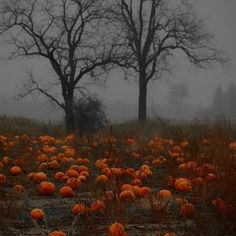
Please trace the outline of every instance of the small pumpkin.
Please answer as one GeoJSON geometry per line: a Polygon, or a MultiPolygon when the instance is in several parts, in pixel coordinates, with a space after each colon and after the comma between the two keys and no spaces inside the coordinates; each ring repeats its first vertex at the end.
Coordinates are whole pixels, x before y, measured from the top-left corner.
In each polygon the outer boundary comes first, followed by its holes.
{"type": "Polygon", "coordinates": [[[105,205],[103,201],[98,200],[94,202],[91,204],[91,210],[92,212],[103,211],[105,209],[105,205]]]}
{"type": "Polygon", "coordinates": [[[172,195],[170,191],[168,190],[163,189],[165,190],[160,190],[158,194],[158,197],[162,200],[164,200],[169,201],[172,195]]]}
{"type": "Polygon", "coordinates": [[[62,231],[54,231],[50,233],[49,232],[49,236],[66,236],[66,234],[62,231]]]}
{"type": "Polygon", "coordinates": [[[115,222],[117,223],[112,224],[109,229],[109,236],[126,236],[125,230],[124,226],[120,223],[115,222]]]}
{"type": "Polygon", "coordinates": [[[59,192],[61,196],[66,197],[73,197],[74,195],[73,189],[71,187],[67,186],[62,186],[64,187],[61,187],[59,192]]]}
{"type": "Polygon", "coordinates": [[[18,184],[19,185],[15,185],[13,188],[13,191],[18,194],[21,194],[25,192],[25,189],[22,185],[18,184]]]}
{"type": "Polygon", "coordinates": [[[121,200],[125,200],[134,201],[136,197],[135,196],[134,192],[130,190],[125,190],[121,192],[119,196],[121,200]]]}
{"type": "Polygon", "coordinates": [[[0,185],[2,185],[6,183],[6,179],[7,179],[5,175],[0,173],[0,185]]]}
{"type": "Polygon", "coordinates": [[[21,168],[18,166],[14,166],[10,168],[9,173],[12,175],[20,175],[22,172],[21,168]]]}
{"type": "Polygon", "coordinates": [[[87,208],[84,204],[75,204],[72,209],[73,214],[76,215],[82,214],[86,213],[88,209],[87,208]]]}
{"type": "Polygon", "coordinates": [[[33,209],[30,214],[31,218],[35,220],[43,220],[45,218],[45,214],[43,210],[36,208],[37,209],[33,209]]]}
{"type": "Polygon", "coordinates": [[[67,185],[68,186],[72,188],[74,190],[79,189],[81,184],[81,180],[78,178],[69,178],[66,183],[67,185]]]}
{"type": "Polygon", "coordinates": [[[180,210],[180,216],[182,216],[188,218],[193,218],[195,214],[195,208],[193,204],[189,203],[184,203],[186,204],[181,205],[180,210]]]}

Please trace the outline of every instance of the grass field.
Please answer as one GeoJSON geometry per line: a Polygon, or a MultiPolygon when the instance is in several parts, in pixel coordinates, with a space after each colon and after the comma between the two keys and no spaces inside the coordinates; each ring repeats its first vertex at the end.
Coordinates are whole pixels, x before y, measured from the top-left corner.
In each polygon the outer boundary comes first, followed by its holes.
{"type": "Polygon", "coordinates": [[[66,136],[61,125],[52,123],[46,124],[22,118],[0,117],[0,235],[8,236],[15,235],[49,235],[53,236],[102,235],[149,235],[172,236],[176,235],[197,236],[203,235],[214,236],[235,235],[236,227],[236,126],[226,121],[217,122],[203,121],[182,122],[163,120],[153,120],[146,123],[130,122],[110,126],[96,133],[81,137],[74,135],[66,136]]]}

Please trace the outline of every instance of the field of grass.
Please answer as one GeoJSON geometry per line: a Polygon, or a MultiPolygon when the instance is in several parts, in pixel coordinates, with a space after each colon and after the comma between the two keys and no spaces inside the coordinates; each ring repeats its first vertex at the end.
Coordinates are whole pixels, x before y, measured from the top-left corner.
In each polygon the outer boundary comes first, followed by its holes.
{"type": "Polygon", "coordinates": [[[48,235],[52,236],[103,235],[115,236],[122,235],[170,236],[195,235],[220,236],[235,235],[236,229],[236,130],[235,126],[226,121],[218,122],[203,121],[181,122],[162,120],[149,121],[145,123],[130,122],[113,125],[97,133],[81,137],[74,135],[65,136],[61,125],[45,124],[21,118],[14,118],[0,117],[0,235],[6,236],[17,235],[48,235]]]}

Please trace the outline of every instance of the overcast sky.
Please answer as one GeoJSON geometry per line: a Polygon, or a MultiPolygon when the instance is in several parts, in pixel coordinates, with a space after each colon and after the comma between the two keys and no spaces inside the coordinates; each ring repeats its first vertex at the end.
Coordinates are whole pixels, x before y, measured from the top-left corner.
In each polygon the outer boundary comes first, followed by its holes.
{"type": "MultiPolygon", "coordinates": [[[[197,70],[192,67],[182,58],[177,58],[178,60],[177,66],[172,76],[167,79],[157,81],[149,86],[148,99],[149,103],[161,104],[165,103],[166,94],[168,90],[168,85],[181,82],[186,82],[189,88],[190,94],[190,98],[188,102],[197,105],[205,106],[210,104],[214,90],[220,83],[224,89],[230,81],[236,82],[236,48],[235,44],[236,40],[236,0],[198,0],[196,3],[196,9],[199,15],[199,17],[205,19],[208,28],[215,36],[216,44],[226,52],[231,59],[228,67],[224,68],[218,65],[213,68],[206,70],[197,70]]],[[[138,86],[133,82],[127,82],[120,77],[121,73],[117,72],[113,72],[111,79],[107,82],[106,87],[92,89],[90,90],[98,93],[100,97],[104,99],[106,105],[119,101],[131,104],[137,104],[138,94],[138,86]]],[[[20,61],[8,62],[0,61],[0,98],[3,97],[12,98],[19,89],[21,84],[24,79],[25,75],[22,69],[23,65],[20,61]]],[[[39,76],[44,77],[45,73],[50,75],[50,72],[43,61],[34,60],[33,67],[34,65],[36,71],[42,71],[39,76]]],[[[3,46],[1,41],[0,51],[0,55],[8,51],[7,47],[3,46]]]]}

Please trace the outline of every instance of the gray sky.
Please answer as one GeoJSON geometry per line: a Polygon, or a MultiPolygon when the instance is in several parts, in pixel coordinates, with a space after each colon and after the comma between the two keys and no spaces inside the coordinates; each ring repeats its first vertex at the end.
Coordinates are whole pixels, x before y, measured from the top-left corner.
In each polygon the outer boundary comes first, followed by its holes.
{"type": "MultiPolygon", "coordinates": [[[[224,69],[218,65],[213,68],[206,70],[195,69],[187,62],[182,58],[178,58],[178,63],[176,68],[173,73],[173,76],[166,80],[160,80],[153,83],[149,88],[148,97],[149,105],[152,101],[155,104],[165,104],[165,99],[167,95],[168,85],[173,83],[186,82],[189,88],[190,94],[190,98],[188,102],[192,104],[205,106],[211,103],[211,101],[214,89],[220,84],[225,88],[230,80],[236,83],[236,48],[235,44],[236,40],[236,0],[198,0],[196,3],[197,12],[201,18],[206,19],[206,23],[210,32],[212,32],[215,36],[216,45],[223,49],[231,57],[231,61],[228,67],[224,69]]],[[[137,104],[138,94],[138,88],[136,82],[128,82],[122,79],[119,72],[114,72],[104,88],[91,88],[91,91],[98,93],[101,98],[103,98],[106,104],[114,103],[118,101],[130,104],[137,104]]],[[[22,81],[23,81],[25,76],[22,70],[22,64],[19,60],[12,62],[0,62],[0,97],[12,98],[19,89],[22,81]]],[[[51,74],[50,70],[43,61],[34,60],[32,64],[35,70],[35,71],[40,72],[41,79],[46,74],[51,74]]],[[[8,47],[0,46],[0,55],[8,51],[8,47]]],[[[0,113],[3,110],[0,106],[0,113]]]]}

